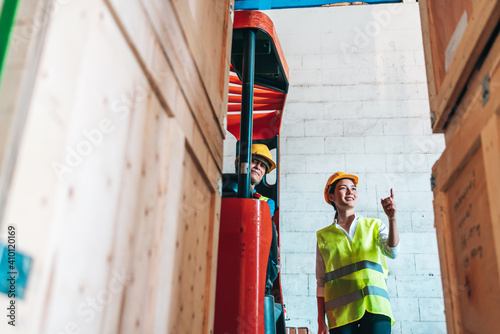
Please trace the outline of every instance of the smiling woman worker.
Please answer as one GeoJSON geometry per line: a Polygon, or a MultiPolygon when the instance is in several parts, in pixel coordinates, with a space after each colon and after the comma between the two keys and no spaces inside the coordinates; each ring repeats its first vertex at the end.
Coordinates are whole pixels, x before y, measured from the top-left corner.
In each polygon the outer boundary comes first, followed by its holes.
{"type": "Polygon", "coordinates": [[[386,282],[388,271],[385,260],[385,256],[395,259],[399,251],[399,237],[396,219],[396,207],[392,188],[390,197],[381,200],[382,206],[389,220],[389,229],[384,225],[380,219],[359,217],[355,213],[355,207],[358,199],[357,186],[359,178],[355,175],[338,172],[329,177],[324,190],[324,196],[327,203],[332,205],[336,212],[333,224],[317,232],[317,245],[316,268],[318,320],[318,334],[383,334],[390,333],[394,320],[390,305],[386,282]],[[328,320],[328,327],[325,321],[325,313],[328,320]]]}

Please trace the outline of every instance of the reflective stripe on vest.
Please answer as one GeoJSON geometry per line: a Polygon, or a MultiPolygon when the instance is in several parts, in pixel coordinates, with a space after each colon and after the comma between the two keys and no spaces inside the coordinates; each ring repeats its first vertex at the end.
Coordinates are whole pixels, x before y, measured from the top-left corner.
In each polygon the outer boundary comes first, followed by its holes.
{"type": "Polygon", "coordinates": [[[261,195],[258,199],[263,201],[268,202],[270,198],[266,197],[261,195]]]}
{"type": "Polygon", "coordinates": [[[358,290],[350,293],[341,297],[331,300],[325,303],[325,311],[329,311],[351,303],[355,301],[363,299],[367,295],[375,295],[380,296],[389,300],[389,296],[387,291],[385,289],[374,286],[365,286],[362,290],[358,290]]]}
{"type": "Polygon", "coordinates": [[[386,282],[388,271],[384,257],[378,247],[378,237],[381,221],[376,219],[359,218],[357,227],[352,241],[338,228],[333,224],[317,232],[318,242],[318,247],[325,263],[325,281],[324,290],[325,310],[328,318],[329,328],[339,327],[361,319],[365,312],[385,315],[391,318],[392,324],[394,322],[387,292],[386,282]]]}
{"type": "Polygon", "coordinates": [[[363,269],[369,269],[377,271],[383,274],[384,273],[382,265],[378,263],[370,261],[359,261],[359,262],[351,264],[335,270],[331,272],[326,273],[325,283],[342,277],[363,269]]]}

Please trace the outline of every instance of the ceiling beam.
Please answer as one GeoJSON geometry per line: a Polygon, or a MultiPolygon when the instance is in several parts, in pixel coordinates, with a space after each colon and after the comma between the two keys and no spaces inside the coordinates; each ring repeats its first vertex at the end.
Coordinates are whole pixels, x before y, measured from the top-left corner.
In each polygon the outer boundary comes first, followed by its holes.
{"type": "Polygon", "coordinates": [[[400,3],[404,0],[365,0],[359,1],[337,0],[235,0],[235,10],[265,10],[272,9],[293,8],[316,7],[333,4],[346,3],[361,2],[370,4],[391,3],[400,3]]]}

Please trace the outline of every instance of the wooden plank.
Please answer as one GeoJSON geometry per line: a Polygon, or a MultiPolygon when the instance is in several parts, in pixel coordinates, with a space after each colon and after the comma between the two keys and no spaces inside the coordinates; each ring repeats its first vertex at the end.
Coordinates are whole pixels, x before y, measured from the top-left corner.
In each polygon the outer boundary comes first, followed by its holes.
{"type": "Polygon", "coordinates": [[[436,183],[442,185],[445,191],[449,185],[450,180],[454,179],[453,173],[457,172],[460,166],[464,166],[480,144],[480,131],[494,114],[499,112],[500,108],[500,87],[495,83],[500,81],[500,38],[494,42],[492,50],[486,59],[482,67],[474,74],[469,83],[467,92],[458,108],[454,117],[448,127],[445,136],[447,146],[443,153],[441,166],[439,175],[436,175],[436,183]],[[483,89],[482,82],[486,76],[490,76],[491,80],[490,85],[489,99],[483,106],[483,89]]]}
{"type": "MultiPolygon", "coordinates": [[[[197,77],[194,82],[188,83],[183,76],[184,81],[178,81],[179,77],[172,68],[170,60],[164,57],[167,52],[157,34],[155,28],[149,20],[149,16],[140,2],[132,1],[124,3],[113,0],[106,1],[109,7],[129,44],[146,74],[150,83],[154,87],[158,97],[170,115],[176,117],[187,135],[188,140],[192,140],[193,126],[197,127],[197,131],[201,134],[204,142],[201,147],[208,145],[211,153],[218,166],[222,171],[222,141],[223,137],[215,125],[210,125],[207,116],[206,110],[211,110],[210,106],[205,107],[203,117],[198,117],[192,108],[192,104],[199,105],[205,100],[194,94],[186,96],[184,89],[194,89],[197,84],[203,84],[197,77]],[[192,115],[188,116],[183,111],[188,110],[192,115]],[[185,96],[178,99],[180,93],[185,96]]],[[[191,71],[182,67],[193,66],[189,61],[190,54],[185,53],[184,64],[178,64],[178,71],[191,71]]],[[[176,58],[175,52],[180,52],[177,47],[169,50],[176,58]]],[[[163,24],[164,17],[160,17],[158,24],[163,24]]],[[[182,38],[177,31],[177,38],[182,38]]],[[[169,29],[178,29],[173,26],[169,29]]],[[[197,112],[202,112],[200,107],[197,112]]],[[[177,41],[181,44],[186,42],[177,41]]]]}
{"type": "MultiPolygon", "coordinates": [[[[81,54],[82,64],[73,86],[60,81],[53,82],[56,89],[66,85],[68,90],[78,92],[69,110],[71,119],[67,127],[68,138],[58,146],[78,147],[82,131],[93,127],[106,117],[113,122],[113,129],[73,172],[67,180],[68,194],[72,194],[58,204],[56,211],[60,218],[62,243],[56,244],[53,264],[53,282],[46,309],[42,315],[44,319],[39,332],[58,332],[68,323],[74,323],[85,332],[99,332],[106,318],[120,319],[105,306],[113,302],[125,301],[122,312],[130,305],[136,305],[135,313],[140,316],[143,325],[150,323],[140,307],[149,298],[145,297],[135,301],[123,297],[132,295],[133,287],[139,285],[143,288],[148,286],[148,272],[136,273],[125,260],[118,268],[114,261],[133,258],[138,241],[130,243],[129,235],[135,235],[136,230],[140,231],[143,224],[151,224],[149,220],[138,219],[136,211],[141,209],[141,200],[146,197],[143,183],[151,182],[150,177],[142,181],[142,150],[137,151],[140,155],[126,157],[125,153],[134,138],[141,147],[147,139],[145,126],[149,113],[159,112],[149,104],[150,88],[141,85],[145,78],[104,4],[100,1],[67,8],[66,15],[73,14],[77,17],[74,24],[77,28],[88,24],[87,35],[70,53],[70,58],[64,66],[71,66],[76,54],[81,54]],[[136,186],[124,188],[121,181],[128,164],[137,164],[140,172],[135,178],[136,186]],[[127,247],[114,250],[112,241],[116,231],[125,226],[127,247]],[[133,102],[123,110],[116,110],[111,107],[113,101],[120,98],[121,94],[129,95],[133,102]],[[120,221],[116,221],[116,215],[129,207],[133,209],[129,217],[120,221]],[[133,193],[132,202],[120,203],[120,195],[127,190],[133,193]],[[95,310],[88,298],[96,300],[95,310]],[[85,19],[79,18],[82,12],[86,12],[85,19]],[[121,282],[117,282],[117,275],[123,277],[121,282]],[[118,60],[115,56],[115,51],[121,55],[118,60]],[[92,267],[92,275],[88,275],[88,269],[92,267]],[[89,250],[89,244],[95,245],[89,250]],[[72,271],[70,278],[67,271],[72,271]]],[[[54,59],[49,61],[54,67],[54,72],[61,71],[61,63],[54,59]]],[[[64,39],[57,30],[51,36],[51,41],[64,39]]],[[[66,24],[65,19],[52,23],[66,24]]],[[[51,232],[58,235],[57,229],[51,232]]]]}
{"type": "MultiPolygon", "coordinates": [[[[135,1],[124,3],[112,1],[107,3],[124,35],[142,67],[155,91],[157,96],[171,116],[175,117],[185,134],[188,147],[192,150],[204,171],[205,177],[209,178],[211,186],[215,190],[219,181],[222,161],[218,161],[209,149],[206,139],[206,132],[194,118],[177,79],[168,61],[164,56],[164,51],[161,46],[141,4],[135,1]],[[148,37],[156,36],[152,39],[148,37]]],[[[212,138],[213,142],[222,148],[222,136],[212,138]]]]}
{"type": "Polygon", "coordinates": [[[487,191],[488,198],[492,199],[491,204],[489,208],[489,212],[493,226],[492,236],[493,240],[493,247],[497,255],[496,263],[491,264],[493,267],[500,268],[500,228],[499,224],[500,220],[500,205],[498,205],[498,200],[500,197],[500,175],[499,171],[500,163],[500,108],[498,108],[496,115],[492,117],[485,127],[481,134],[484,153],[486,157],[484,166],[485,170],[485,176],[488,182],[487,191]]]}
{"type": "Polygon", "coordinates": [[[500,267],[500,249],[498,245],[500,234],[497,223],[500,216],[498,202],[500,194],[498,175],[500,144],[498,117],[500,113],[500,100],[497,83],[500,78],[500,39],[497,38],[482,66],[472,76],[468,83],[467,91],[449,124],[445,133],[447,147],[433,169],[436,182],[434,207],[442,273],[448,331],[454,333],[487,332],[495,331],[495,317],[491,312],[500,301],[500,267]],[[490,76],[489,97],[488,101],[483,101],[483,79],[490,76]]]}
{"type": "Polygon", "coordinates": [[[186,154],[183,163],[184,185],[179,196],[183,200],[179,208],[179,225],[176,245],[178,245],[176,253],[176,274],[173,285],[170,314],[171,323],[168,332],[175,333],[186,333],[197,327],[202,333],[208,333],[210,321],[210,295],[214,277],[210,277],[212,270],[211,258],[214,254],[209,251],[213,249],[213,238],[209,237],[214,229],[215,193],[209,189],[199,173],[199,169],[191,154],[186,154]],[[212,217],[207,221],[206,217],[212,217]]]}
{"type": "MultiPolygon", "coordinates": [[[[171,166],[164,161],[160,165],[160,156],[170,156],[170,148],[174,144],[161,145],[162,132],[173,127],[168,127],[166,123],[175,123],[173,119],[168,119],[154,95],[150,93],[146,101],[137,116],[137,126],[131,122],[136,133],[132,133],[138,142],[138,155],[127,154],[127,166],[135,165],[135,172],[128,178],[135,181],[132,187],[122,190],[127,190],[135,197],[130,201],[121,201],[117,209],[117,215],[120,211],[132,206],[132,212],[128,215],[115,220],[115,230],[124,229],[115,242],[122,244],[112,255],[117,258],[122,257],[121,261],[131,277],[130,282],[125,286],[122,298],[122,305],[119,315],[121,321],[119,325],[123,332],[153,332],[155,323],[158,286],[162,283],[158,281],[158,264],[162,256],[159,247],[163,241],[161,231],[164,226],[164,217],[165,213],[159,210],[164,204],[164,195],[159,193],[158,188],[166,186],[164,172],[171,172],[171,166]]],[[[126,175],[122,179],[122,185],[127,184],[126,175]]]]}
{"type": "MultiPolygon", "coordinates": [[[[85,2],[68,2],[51,20],[44,47],[26,129],[6,212],[6,223],[15,223],[23,232],[22,249],[33,255],[35,265],[25,301],[19,301],[27,320],[16,328],[19,332],[49,333],[75,331],[94,333],[191,332],[193,326],[203,333],[210,333],[213,327],[213,315],[220,195],[217,190],[221,167],[217,152],[222,152],[222,136],[219,131],[209,144],[207,132],[219,127],[217,119],[203,128],[195,118],[180,82],[169,64],[157,39],[147,28],[151,26],[143,9],[133,14],[131,2],[116,8],[101,0],[90,0],[85,2]],[[52,167],[53,162],[67,164],[69,146],[71,151],[83,152],[69,169],[57,174],[52,167]],[[127,33],[128,29],[137,31],[133,40],[127,33]],[[109,132],[98,134],[105,122],[109,132]],[[178,282],[178,273],[185,278],[178,282]],[[124,22],[134,22],[125,28],[124,22]],[[181,311],[179,301],[185,303],[181,311]],[[135,16],[144,19],[132,21],[135,16]]],[[[204,85],[199,80],[193,84],[204,85]]]]}
{"type": "Polygon", "coordinates": [[[433,203],[435,216],[435,225],[438,244],[439,255],[443,290],[445,313],[447,321],[447,329],[448,333],[461,333],[458,321],[460,312],[460,305],[457,300],[459,290],[458,285],[455,264],[453,256],[450,252],[452,248],[451,241],[447,236],[451,234],[451,229],[448,211],[448,205],[445,193],[435,190],[433,203]]]}
{"type": "Polygon", "coordinates": [[[478,15],[473,16],[470,25],[475,28],[470,34],[466,33],[456,52],[456,55],[451,62],[448,74],[445,78],[440,89],[431,102],[431,108],[435,113],[435,117],[436,121],[433,128],[434,130],[443,129],[449,116],[477,61],[492,32],[499,20],[500,14],[500,3],[488,2],[484,8],[478,9],[478,15]]]}
{"type": "MultiPolygon", "coordinates": [[[[213,108],[208,97],[201,77],[188,45],[181,30],[182,24],[179,20],[175,8],[169,1],[147,0],[141,0],[147,14],[150,19],[163,51],[169,62],[184,94],[192,112],[195,120],[203,130],[204,138],[211,150],[215,160],[222,162],[222,152],[220,144],[217,139],[224,136],[224,129],[220,124],[216,127],[213,126],[213,120],[216,119],[213,112],[206,112],[213,108]]],[[[219,13],[220,16],[228,15],[229,8],[227,8],[225,13],[219,13]]],[[[228,36],[221,36],[220,39],[225,41],[228,36]]]]}
{"type": "Polygon", "coordinates": [[[436,169],[439,168],[439,172],[434,173],[434,168],[433,170],[436,180],[436,184],[440,187],[439,189],[443,191],[447,191],[453,180],[460,171],[467,163],[470,158],[477,150],[480,145],[480,141],[479,134],[470,134],[471,137],[466,142],[459,142],[459,141],[450,143],[443,152],[439,161],[439,167],[436,166],[436,169]]]}
{"type": "MultiPolygon", "coordinates": [[[[105,76],[107,80],[93,80],[89,65],[102,73],[126,62],[126,54],[118,61],[113,61],[99,69],[105,60],[92,64],[83,60],[88,53],[79,52],[88,40],[89,32],[100,34],[107,29],[98,32],[90,29],[93,4],[88,2],[89,17],[82,18],[79,10],[83,8],[77,3],[68,4],[57,20],[52,22],[50,35],[56,30],[56,35],[70,37],[62,51],[57,45],[64,39],[50,38],[45,39],[39,74],[36,78],[37,86],[34,92],[25,131],[21,131],[23,145],[19,147],[19,156],[3,223],[17,225],[24,235],[18,247],[34,257],[34,267],[25,301],[19,301],[29,321],[23,321],[17,329],[21,331],[42,333],[45,326],[50,326],[54,318],[44,316],[51,310],[57,280],[61,279],[66,282],[58,286],[63,295],[67,286],[78,282],[70,279],[86,268],[94,267],[96,279],[106,277],[101,265],[106,257],[88,253],[87,264],[84,260],[78,264],[78,270],[72,271],[77,262],[73,257],[66,268],[57,266],[61,245],[68,241],[61,237],[75,222],[78,210],[72,211],[76,191],[72,179],[81,171],[91,169],[99,155],[97,146],[93,146],[93,154],[81,160],[73,159],[73,165],[61,175],[53,167],[54,163],[66,164],[68,148],[84,150],[87,140],[82,130],[91,132],[100,126],[100,121],[113,115],[102,98],[93,100],[91,96],[78,95],[75,78],[87,83],[88,87],[114,95],[113,87],[121,93],[124,88],[106,84],[114,80],[121,82],[123,72],[117,71],[112,75],[105,76]],[[70,33],[66,28],[70,22],[80,28],[70,33]],[[70,219],[65,220],[67,214],[70,219]]],[[[75,320],[78,303],[85,301],[79,298],[77,303],[68,308],[67,302],[62,303],[61,324],[71,323],[75,320]]],[[[89,213],[90,224],[85,223],[89,229],[106,216],[113,203],[108,203],[98,218],[89,213]]],[[[79,285],[75,290],[68,289],[65,297],[70,300],[81,294],[79,285]]],[[[85,207],[81,220],[89,210],[88,202],[83,201],[78,191],[81,206],[85,207]]],[[[100,150],[106,150],[113,141],[102,139],[100,150]]],[[[92,194],[96,200],[101,199],[110,189],[92,194]]],[[[136,73],[133,66],[129,66],[127,73],[132,76],[136,73]]],[[[78,243],[69,244],[69,250],[77,250],[78,243]]],[[[106,184],[108,180],[96,178],[95,182],[106,184]]],[[[101,226],[94,226],[93,237],[101,226]]],[[[62,255],[71,257],[72,251],[62,255]]],[[[114,43],[108,43],[108,47],[113,47],[114,43]]],[[[91,178],[96,175],[91,171],[91,178]]],[[[89,293],[89,297],[97,296],[89,293]]],[[[105,229],[101,235],[106,235],[105,229]]],[[[102,205],[107,203],[105,198],[102,205]]]]}
{"type": "Polygon", "coordinates": [[[103,332],[119,331],[124,333],[136,330],[149,330],[153,323],[151,317],[155,316],[155,301],[159,298],[158,294],[152,293],[149,286],[154,284],[158,287],[157,261],[160,244],[157,240],[164,235],[159,231],[161,224],[157,218],[161,217],[160,210],[166,200],[164,192],[159,192],[156,188],[164,188],[166,183],[165,175],[173,165],[164,162],[164,158],[175,154],[179,155],[183,152],[174,144],[157,143],[155,137],[164,130],[172,134],[178,134],[175,127],[175,122],[169,121],[155,97],[149,90],[147,99],[136,107],[127,120],[127,130],[126,143],[122,153],[122,169],[119,181],[119,191],[112,224],[114,229],[110,255],[107,261],[114,272],[125,271],[127,279],[121,290],[106,306],[106,315],[102,320],[103,332]],[[134,299],[141,289],[150,293],[144,293],[140,299],[134,299]],[[148,232],[154,231],[154,236],[147,237],[148,232]],[[158,118],[158,125],[155,129],[154,120],[158,118]],[[156,154],[160,148],[162,154],[156,154]],[[151,207],[156,200],[156,206],[151,207]],[[154,216],[155,222],[150,221],[154,216]]]}
{"type": "Polygon", "coordinates": [[[216,193],[215,199],[213,205],[213,218],[216,223],[213,225],[213,229],[212,233],[213,239],[208,243],[212,245],[212,250],[209,249],[210,254],[211,270],[212,270],[211,274],[212,280],[210,283],[210,301],[208,317],[209,321],[208,326],[210,329],[214,328],[215,314],[215,304],[216,288],[217,266],[217,258],[218,252],[220,223],[221,205],[221,193],[216,193]]]}
{"type": "Polygon", "coordinates": [[[431,24],[425,28],[429,33],[429,37],[432,42],[431,54],[433,63],[432,71],[434,75],[436,89],[439,91],[444,78],[447,73],[447,61],[452,60],[447,58],[451,56],[449,48],[459,43],[462,36],[455,33],[460,32],[460,28],[466,29],[469,18],[471,18],[473,9],[472,0],[442,0],[437,2],[435,1],[425,2],[424,6],[427,7],[428,21],[431,24]],[[465,18],[465,22],[460,20],[465,18]],[[463,28],[460,24],[465,25],[463,28]]]}
{"type": "Polygon", "coordinates": [[[491,116],[500,106],[500,100],[498,97],[500,87],[496,84],[500,79],[500,38],[497,38],[493,45],[482,66],[478,70],[474,72],[467,84],[467,90],[463,98],[446,128],[445,137],[447,145],[454,141],[465,141],[469,138],[471,133],[478,133],[477,129],[481,129],[491,117],[491,116]],[[483,106],[483,82],[488,75],[490,79],[489,92],[490,98],[483,106]]]}
{"type": "MultiPolygon", "coordinates": [[[[433,18],[428,11],[427,5],[427,1],[419,1],[419,5],[421,24],[422,33],[423,37],[422,39],[424,47],[423,49],[424,53],[425,62],[427,78],[428,89],[429,101],[433,99],[435,94],[437,90],[434,75],[434,64],[432,54],[432,48],[430,35],[429,28],[433,24],[432,20],[433,18]]],[[[433,124],[435,120],[435,115],[431,115],[431,120],[433,124]]]]}
{"type": "Polygon", "coordinates": [[[469,131],[468,141],[452,141],[434,167],[433,172],[436,182],[434,206],[442,272],[448,330],[455,333],[484,332],[493,332],[496,325],[496,318],[492,312],[500,302],[500,249],[497,244],[500,233],[497,222],[500,215],[497,203],[500,192],[498,177],[498,167],[500,163],[500,143],[498,115],[499,107],[483,128],[475,129],[476,135],[469,131]]]}
{"type": "MultiPolygon", "coordinates": [[[[431,48],[432,70],[428,63],[427,70],[431,69],[435,85],[428,86],[431,89],[437,89],[429,94],[431,107],[431,111],[435,114],[434,132],[442,132],[453,107],[457,101],[478,59],[500,18],[500,1],[490,1],[486,0],[470,2],[469,0],[455,1],[447,6],[447,2],[427,0],[420,8],[428,10],[421,11],[421,15],[429,16],[421,22],[427,22],[429,26],[423,26],[423,38],[429,38],[430,42],[424,42],[424,47],[431,48]],[[450,44],[450,36],[456,39],[457,48],[449,62],[449,67],[444,75],[442,69],[447,67],[444,63],[446,51],[450,44]],[[458,21],[465,23],[463,35],[453,33],[460,30],[457,25],[458,12],[453,8],[464,9],[463,13],[467,13],[466,21],[458,21]],[[447,15],[450,10],[454,15],[447,15]]],[[[430,57],[427,51],[425,56],[430,57]]]]}
{"type": "Polygon", "coordinates": [[[496,259],[497,255],[494,246],[492,221],[489,212],[489,207],[494,204],[488,197],[484,165],[485,157],[482,146],[470,159],[467,164],[457,176],[447,192],[449,207],[449,219],[452,224],[451,234],[447,235],[452,239],[452,253],[456,268],[457,280],[459,289],[457,301],[461,309],[459,323],[464,332],[493,332],[496,327],[496,319],[492,322],[493,317],[491,312],[500,302],[500,282],[498,268],[492,263],[497,263],[496,259]]]}
{"type": "Polygon", "coordinates": [[[202,80],[213,107],[214,116],[218,119],[220,125],[223,129],[223,118],[225,114],[227,104],[227,74],[229,70],[229,62],[230,44],[232,33],[232,29],[225,29],[229,24],[230,19],[229,15],[220,15],[226,12],[230,5],[230,0],[214,0],[194,2],[179,0],[172,0],[172,4],[176,10],[180,22],[182,22],[182,28],[202,80]],[[209,34],[205,33],[208,31],[212,32],[209,34]],[[220,70],[225,68],[225,72],[220,70]]]}

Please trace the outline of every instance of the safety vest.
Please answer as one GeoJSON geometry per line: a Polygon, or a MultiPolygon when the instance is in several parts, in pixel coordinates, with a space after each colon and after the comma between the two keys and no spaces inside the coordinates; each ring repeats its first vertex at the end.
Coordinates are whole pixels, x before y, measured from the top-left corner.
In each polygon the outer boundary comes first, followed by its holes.
{"type": "Polygon", "coordinates": [[[262,201],[268,202],[270,198],[264,196],[257,193],[253,196],[256,198],[257,198],[262,201]]]}
{"type": "Polygon", "coordinates": [[[385,257],[380,251],[377,242],[379,228],[382,223],[380,219],[366,218],[359,218],[352,244],[342,231],[333,224],[317,232],[318,247],[324,260],[326,273],[324,290],[325,309],[330,329],[360,320],[366,311],[375,314],[381,314],[390,317],[392,325],[395,324],[390,305],[386,282],[388,273],[385,257]]]}
{"type": "Polygon", "coordinates": [[[270,198],[264,196],[256,192],[254,192],[253,195],[253,197],[263,201],[268,202],[270,198]]]}
{"type": "Polygon", "coordinates": [[[276,209],[274,200],[273,200],[270,198],[262,195],[254,191],[253,196],[253,198],[255,198],[268,203],[270,209],[271,217],[273,217],[276,209]]]}

